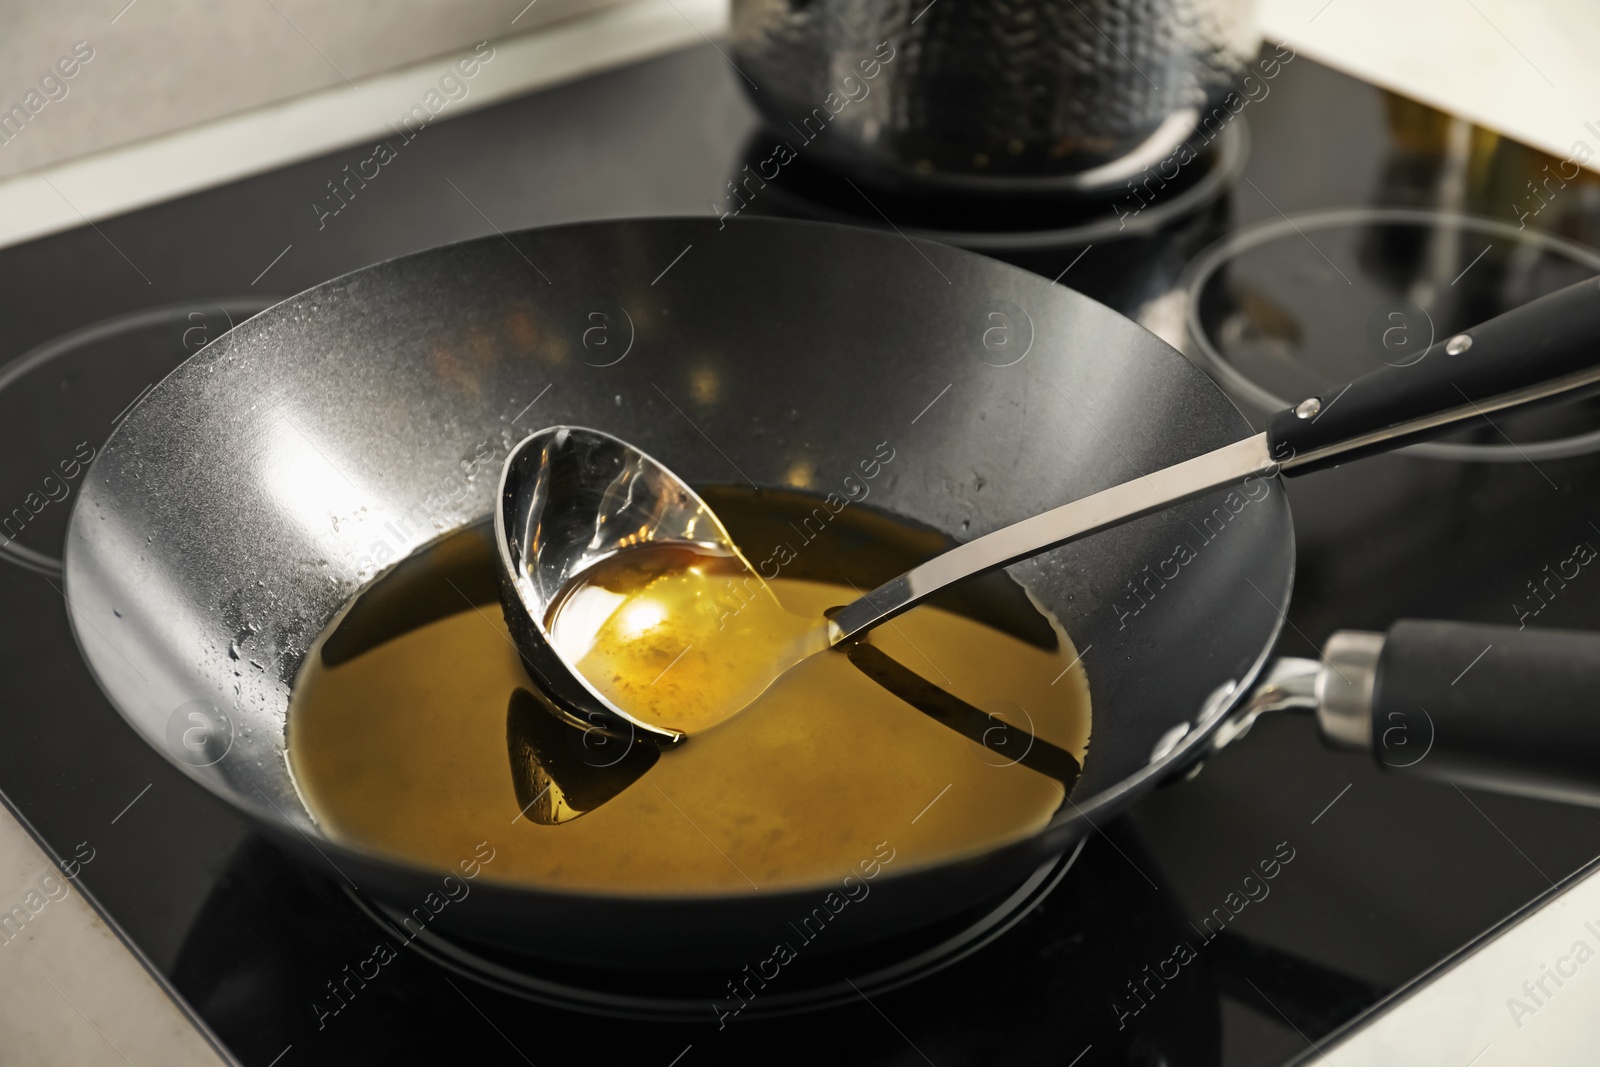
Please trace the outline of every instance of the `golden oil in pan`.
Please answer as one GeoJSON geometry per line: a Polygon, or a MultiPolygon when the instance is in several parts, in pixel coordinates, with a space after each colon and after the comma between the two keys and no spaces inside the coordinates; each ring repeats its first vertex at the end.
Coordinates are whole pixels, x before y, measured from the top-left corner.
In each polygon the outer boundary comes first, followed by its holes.
{"type": "MultiPolygon", "coordinates": [[[[775,580],[749,588],[729,560],[684,551],[678,558],[620,556],[588,577],[589,615],[554,619],[556,639],[588,644],[581,662],[593,685],[643,719],[688,730],[692,737],[651,759],[638,777],[577,784],[554,825],[530,817],[555,803],[547,793],[533,809],[519,796],[516,693],[533,689],[500,615],[492,553],[481,530],[462,534],[405,563],[365,593],[307,661],[291,700],[288,733],[291,766],[307,807],[335,839],[441,869],[452,868],[486,838],[496,845],[492,878],[554,888],[631,893],[724,893],[832,882],[886,840],[895,848],[896,870],[947,860],[1028,834],[1043,826],[1062,803],[1064,784],[1033,759],[1021,763],[889,691],[840,651],[813,656],[766,688],[773,653],[824,613],[943,546],[935,536],[858,507],[841,514],[826,535],[806,540],[784,518],[812,503],[793,494],[720,489],[705,494],[740,546],[766,553],[769,541],[785,538],[795,560],[775,580]],[[718,721],[752,689],[760,695],[738,715],[718,721]]],[[[931,693],[1031,732],[1038,746],[1082,762],[1089,740],[1089,686],[1068,636],[1003,575],[991,575],[943,607],[921,606],[871,634],[869,644],[927,684],[931,693]]],[[[576,760],[600,768],[623,743],[563,727],[576,760]]]]}

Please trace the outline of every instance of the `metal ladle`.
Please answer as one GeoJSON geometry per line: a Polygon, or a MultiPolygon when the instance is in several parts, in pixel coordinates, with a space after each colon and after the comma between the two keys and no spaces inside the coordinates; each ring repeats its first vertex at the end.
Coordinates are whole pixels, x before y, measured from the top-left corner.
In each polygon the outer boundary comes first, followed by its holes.
{"type": "MultiPolygon", "coordinates": [[[[1456,423],[1516,406],[1592,389],[1600,382],[1600,360],[1593,345],[1600,334],[1600,287],[1590,278],[1437,343],[1420,360],[1402,367],[1388,366],[1279,413],[1261,433],[995,530],[934,557],[820,620],[804,642],[772,665],[767,684],[812,653],[852,640],[942,589],[1093,533],[1248,479],[1317,470],[1434,436],[1456,423]]],[[[685,735],[637,720],[602,696],[557,650],[546,624],[560,592],[584,571],[621,550],[646,544],[675,542],[736,559],[754,575],[716,515],[695,492],[658,461],[613,436],[580,427],[556,426],[526,438],[507,458],[494,517],[504,610],[515,642],[554,702],[586,727],[673,744],[685,735]]]]}
{"type": "MultiPolygon", "coordinates": [[[[600,692],[561,651],[551,629],[553,609],[578,576],[620,552],[645,546],[682,546],[737,560],[758,583],[760,579],[709,506],[686,484],[660,462],[616,437],[584,427],[554,426],[527,437],[507,456],[494,518],[502,605],[514,642],[550,704],[574,727],[624,738],[675,744],[687,735],[632,716],[600,692]]],[[[949,585],[1031,556],[1086,534],[1275,468],[1263,434],[1020,522],[944,552],[829,614],[770,666],[766,686],[811,654],[851,641],[949,585]]]]}

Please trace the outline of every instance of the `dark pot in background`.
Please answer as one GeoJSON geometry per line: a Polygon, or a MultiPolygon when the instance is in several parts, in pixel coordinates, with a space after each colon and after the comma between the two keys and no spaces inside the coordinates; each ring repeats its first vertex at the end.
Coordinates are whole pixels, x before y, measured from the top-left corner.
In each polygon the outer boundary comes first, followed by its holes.
{"type": "Polygon", "coordinates": [[[733,56],[761,113],[798,152],[881,187],[1002,194],[1017,189],[1087,191],[1118,185],[1171,152],[1239,81],[1261,45],[1253,0],[800,0],[732,0],[733,56]]]}

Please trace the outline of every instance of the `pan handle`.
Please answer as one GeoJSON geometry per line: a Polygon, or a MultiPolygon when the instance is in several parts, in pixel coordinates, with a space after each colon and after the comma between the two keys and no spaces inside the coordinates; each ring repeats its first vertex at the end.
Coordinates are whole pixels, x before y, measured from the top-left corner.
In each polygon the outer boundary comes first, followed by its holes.
{"type": "Polygon", "coordinates": [[[1324,740],[1334,747],[1369,750],[1382,768],[1490,790],[1600,806],[1600,632],[1528,629],[1453,622],[1403,620],[1383,634],[1341,630],[1327,641],[1316,686],[1317,717],[1324,740]]]}
{"type": "Polygon", "coordinates": [[[1388,366],[1302,402],[1274,416],[1267,432],[1271,453],[1286,474],[1301,474],[1436,436],[1462,420],[1512,406],[1580,391],[1600,383],[1600,279],[1591,278],[1533,301],[1432,345],[1419,359],[1403,366],[1388,366]]]}

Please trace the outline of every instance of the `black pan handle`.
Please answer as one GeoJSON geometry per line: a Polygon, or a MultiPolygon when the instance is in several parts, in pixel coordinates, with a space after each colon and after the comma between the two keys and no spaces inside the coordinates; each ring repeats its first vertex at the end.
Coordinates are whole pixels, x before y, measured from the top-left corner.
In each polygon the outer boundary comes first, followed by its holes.
{"type": "Polygon", "coordinates": [[[1462,420],[1521,404],[1578,392],[1600,382],[1600,279],[1592,278],[1543,297],[1432,345],[1419,359],[1404,366],[1387,366],[1318,396],[1306,399],[1273,417],[1267,432],[1272,454],[1285,474],[1301,474],[1436,436],[1462,420]]]}
{"type": "Polygon", "coordinates": [[[1423,775],[1461,785],[1600,806],[1600,632],[1529,629],[1453,622],[1403,620],[1383,634],[1344,631],[1327,642],[1317,686],[1318,720],[1325,740],[1337,747],[1367,748],[1385,770],[1423,775]]]}

